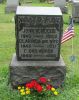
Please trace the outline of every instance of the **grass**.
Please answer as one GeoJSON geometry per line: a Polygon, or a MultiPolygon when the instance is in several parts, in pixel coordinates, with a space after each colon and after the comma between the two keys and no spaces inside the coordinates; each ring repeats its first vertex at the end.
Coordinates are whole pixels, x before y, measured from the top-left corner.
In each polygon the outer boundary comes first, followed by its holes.
{"type": "MultiPolygon", "coordinates": [[[[78,69],[79,63],[78,58],[79,60],[79,54],[78,56],[79,52],[79,23],[75,23],[74,25],[75,29],[75,36],[73,40],[73,53],[76,57],[76,61],[75,62],[71,62],[70,59],[71,54],[72,56],[72,39],[68,41],[63,44],[62,43],[61,50],[61,55],[62,55],[67,67],[66,81],[65,82],[64,87],[58,89],[59,93],[60,93],[59,96],[55,97],[56,96],[49,95],[49,93],[46,94],[42,96],[40,94],[39,96],[37,95],[35,96],[33,95],[25,97],[21,97],[16,90],[12,90],[9,84],[8,85],[9,71],[9,66],[12,56],[15,51],[15,25],[13,21],[12,23],[12,18],[14,17],[14,13],[9,14],[5,14],[5,4],[0,4],[0,100],[79,100],[79,73],[78,69]]],[[[69,15],[67,14],[65,14],[63,15],[64,19],[64,30],[68,25],[68,21],[69,15]]],[[[38,1],[37,4],[32,4],[33,6],[37,5],[36,6],[42,5],[40,6],[52,6],[50,5],[42,3],[44,4],[38,4],[38,1]]]]}

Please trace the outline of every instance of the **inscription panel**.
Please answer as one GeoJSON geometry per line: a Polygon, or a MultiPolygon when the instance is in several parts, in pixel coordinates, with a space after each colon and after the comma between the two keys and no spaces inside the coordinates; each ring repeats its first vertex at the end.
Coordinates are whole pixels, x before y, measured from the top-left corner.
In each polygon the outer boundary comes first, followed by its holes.
{"type": "Polygon", "coordinates": [[[16,52],[18,60],[59,60],[60,54],[60,44],[62,32],[62,17],[60,16],[41,16],[43,15],[38,16],[32,15],[33,16],[29,15],[20,15],[16,16],[16,52]]]}

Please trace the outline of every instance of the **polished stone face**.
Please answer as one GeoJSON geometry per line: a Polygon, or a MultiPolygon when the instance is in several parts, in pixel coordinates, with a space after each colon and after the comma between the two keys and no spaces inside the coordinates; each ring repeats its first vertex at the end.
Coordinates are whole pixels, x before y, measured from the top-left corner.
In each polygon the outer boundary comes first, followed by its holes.
{"type": "MultiPolygon", "coordinates": [[[[23,15],[25,14],[21,15],[17,14],[15,20],[16,18],[16,40],[17,38],[16,43],[16,52],[18,60],[59,60],[60,56],[60,49],[61,39],[63,28],[62,30],[63,24],[62,15],[48,15],[50,14],[46,15],[27,15],[29,14],[23,15]]],[[[27,12],[27,9],[26,10],[27,12]]]]}

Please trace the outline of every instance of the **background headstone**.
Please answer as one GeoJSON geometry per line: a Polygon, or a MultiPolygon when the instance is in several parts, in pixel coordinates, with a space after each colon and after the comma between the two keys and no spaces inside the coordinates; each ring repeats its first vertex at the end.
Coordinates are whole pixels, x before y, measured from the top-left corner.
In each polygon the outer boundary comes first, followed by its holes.
{"type": "Polygon", "coordinates": [[[63,29],[63,21],[62,14],[60,8],[56,7],[20,7],[20,5],[17,9],[16,16],[15,15],[16,37],[16,54],[14,54],[10,65],[10,77],[11,85],[14,87],[16,87],[21,84],[25,84],[25,83],[30,81],[33,79],[37,79],[40,77],[45,77],[51,80],[51,84],[54,86],[58,86],[62,84],[64,81],[66,73],[66,66],[61,56],[60,58],[61,35],[62,37],[63,29]]]}
{"type": "Polygon", "coordinates": [[[79,22],[79,0],[72,0],[72,15],[73,19],[75,22],[79,22]]]}
{"type": "Polygon", "coordinates": [[[0,3],[2,3],[2,0],[0,0],[0,3]]]}
{"type": "Polygon", "coordinates": [[[19,4],[19,0],[7,0],[6,7],[5,9],[6,13],[12,12],[16,12],[17,7],[19,4]]]}
{"type": "Polygon", "coordinates": [[[60,7],[60,8],[63,13],[67,13],[68,11],[66,4],[66,0],[54,0],[54,4],[56,7],[60,7]]]}

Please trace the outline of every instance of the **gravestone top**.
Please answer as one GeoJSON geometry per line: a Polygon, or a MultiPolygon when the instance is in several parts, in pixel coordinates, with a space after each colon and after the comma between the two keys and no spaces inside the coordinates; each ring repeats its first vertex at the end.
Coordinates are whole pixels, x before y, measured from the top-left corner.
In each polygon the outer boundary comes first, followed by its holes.
{"type": "Polygon", "coordinates": [[[63,23],[62,14],[60,8],[56,7],[58,8],[50,7],[18,7],[17,10],[15,20],[16,26],[15,24],[16,28],[16,49],[17,59],[20,60],[59,60],[60,56],[60,52],[61,38],[63,31],[63,23]]]}
{"type": "Polygon", "coordinates": [[[61,11],[59,7],[28,7],[18,6],[17,8],[16,15],[62,15],[61,11]]]}
{"type": "Polygon", "coordinates": [[[79,0],[72,0],[73,4],[78,5],[79,7],[79,0]]]}

